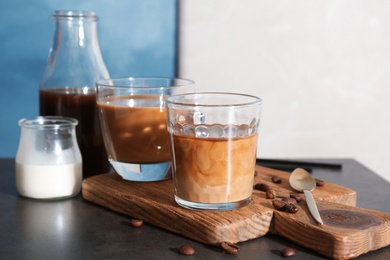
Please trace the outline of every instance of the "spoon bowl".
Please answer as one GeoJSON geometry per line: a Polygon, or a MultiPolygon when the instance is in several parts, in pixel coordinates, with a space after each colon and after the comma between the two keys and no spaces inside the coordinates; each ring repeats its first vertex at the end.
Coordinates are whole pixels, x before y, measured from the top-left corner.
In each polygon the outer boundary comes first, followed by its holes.
{"type": "Polygon", "coordinates": [[[290,184],[293,189],[299,192],[303,192],[305,190],[311,191],[315,189],[316,185],[316,181],[315,180],[306,170],[299,168],[297,168],[292,172],[290,176],[289,181],[290,184]]]}
{"type": "Polygon", "coordinates": [[[303,192],[310,212],[313,217],[318,223],[322,225],[323,223],[314,199],[312,195],[311,191],[315,189],[316,185],[316,182],[312,175],[305,170],[301,168],[297,168],[292,172],[290,176],[289,181],[290,184],[293,189],[299,192],[303,192]]]}

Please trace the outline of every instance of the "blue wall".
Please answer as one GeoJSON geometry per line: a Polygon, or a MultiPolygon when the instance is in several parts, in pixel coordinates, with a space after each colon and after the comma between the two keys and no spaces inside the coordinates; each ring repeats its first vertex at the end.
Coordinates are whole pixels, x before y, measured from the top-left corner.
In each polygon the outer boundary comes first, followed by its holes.
{"type": "Polygon", "coordinates": [[[26,0],[0,0],[0,73],[1,77],[0,108],[0,157],[15,157],[21,131],[17,123],[20,118],[38,116],[38,92],[40,78],[45,65],[51,43],[54,30],[54,23],[50,17],[54,10],[86,10],[95,11],[99,17],[98,28],[98,36],[102,54],[111,77],[144,76],[175,76],[176,68],[176,32],[177,0],[101,0],[87,1],[69,0],[65,1],[41,0],[32,1],[26,0]]]}

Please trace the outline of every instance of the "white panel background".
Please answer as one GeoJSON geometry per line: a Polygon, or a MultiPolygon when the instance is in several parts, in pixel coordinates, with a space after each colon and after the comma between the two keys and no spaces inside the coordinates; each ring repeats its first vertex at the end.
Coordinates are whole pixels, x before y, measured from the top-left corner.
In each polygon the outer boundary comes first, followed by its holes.
{"type": "Polygon", "coordinates": [[[383,0],[371,1],[360,0],[338,1],[315,1],[211,0],[180,0],[179,41],[179,76],[195,80],[197,84],[197,91],[217,91],[240,92],[261,96],[264,100],[258,151],[258,157],[265,158],[354,158],[390,181],[390,110],[388,106],[390,95],[390,1],[383,0]]]}

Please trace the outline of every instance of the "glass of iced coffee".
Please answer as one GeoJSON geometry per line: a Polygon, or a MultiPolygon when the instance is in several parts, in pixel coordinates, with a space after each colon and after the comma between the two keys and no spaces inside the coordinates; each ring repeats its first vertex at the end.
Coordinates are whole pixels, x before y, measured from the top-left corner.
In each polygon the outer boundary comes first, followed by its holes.
{"type": "Polygon", "coordinates": [[[176,202],[182,207],[199,210],[218,211],[236,209],[249,203],[252,195],[257,146],[262,100],[255,96],[233,93],[209,93],[205,92],[172,96],[166,99],[168,122],[168,130],[170,135],[173,165],[174,194],[176,202]]]}
{"type": "Polygon", "coordinates": [[[130,77],[124,78],[99,80],[96,84],[97,103],[100,122],[103,134],[104,141],[109,160],[115,171],[125,180],[146,182],[153,181],[158,181],[171,178],[171,156],[169,138],[167,127],[166,109],[164,102],[165,98],[175,94],[189,93],[194,91],[194,82],[190,80],[174,78],[150,78],[130,77]]]}

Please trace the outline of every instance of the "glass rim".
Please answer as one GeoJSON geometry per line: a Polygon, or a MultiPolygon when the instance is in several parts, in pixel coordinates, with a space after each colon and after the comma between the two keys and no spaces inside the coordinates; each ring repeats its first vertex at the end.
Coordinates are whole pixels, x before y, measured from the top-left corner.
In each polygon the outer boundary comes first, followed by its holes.
{"type": "Polygon", "coordinates": [[[55,116],[36,116],[38,117],[30,118],[24,118],[19,120],[18,123],[19,126],[22,127],[34,129],[38,128],[51,129],[56,129],[78,125],[78,120],[74,118],[69,117],[55,116]]]}
{"type": "Polygon", "coordinates": [[[96,12],[92,11],[74,10],[55,10],[52,16],[53,19],[61,19],[65,20],[80,19],[85,19],[98,20],[98,16],[97,16],[96,12]]]}
{"type": "Polygon", "coordinates": [[[164,100],[168,106],[170,104],[174,105],[192,107],[239,107],[256,105],[260,105],[262,104],[262,100],[261,98],[254,95],[247,94],[243,93],[229,92],[197,92],[193,93],[188,93],[176,95],[171,95],[173,96],[168,97],[164,100]],[[183,98],[193,96],[199,96],[201,95],[207,95],[211,96],[220,95],[227,95],[232,97],[235,96],[243,97],[247,98],[252,99],[252,101],[244,102],[231,103],[221,104],[215,104],[195,103],[197,102],[192,103],[184,102],[177,98],[183,98]]]}
{"type": "Polygon", "coordinates": [[[183,78],[171,77],[139,77],[134,76],[134,77],[113,78],[107,79],[102,79],[97,81],[96,84],[97,87],[119,88],[128,89],[158,89],[163,88],[167,89],[172,88],[182,87],[194,85],[196,83],[192,80],[183,78]],[[128,82],[137,81],[155,81],[166,82],[169,80],[173,80],[183,82],[183,84],[169,85],[159,84],[155,84],[143,86],[144,85],[134,86],[122,84],[115,85],[115,82],[128,82]]]}

